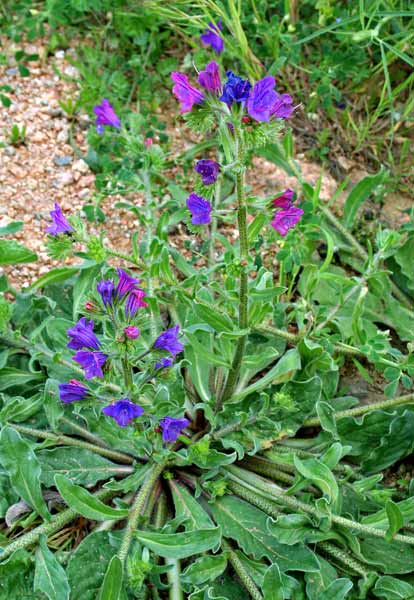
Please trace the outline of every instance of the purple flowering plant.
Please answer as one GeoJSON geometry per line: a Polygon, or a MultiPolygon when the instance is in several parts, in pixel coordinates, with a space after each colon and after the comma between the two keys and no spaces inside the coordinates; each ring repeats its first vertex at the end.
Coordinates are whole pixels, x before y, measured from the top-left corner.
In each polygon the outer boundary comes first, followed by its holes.
{"type": "MultiPolygon", "coordinates": [[[[302,597],[305,589],[317,597],[314,577],[331,551],[336,556],[335,569],[346,555],[346,570],[341,578],[327,570],[323,578],[332,580],[323,592],[327,599],[331,584],[344,579],[341,590],[351,590],[354,571],[370,582],[372,561],[364,562],[363,544],[354,539],[355,556],[347,557],[342,546],[355,531],[386,539],[382,492],[369,496],[366,512],[363,495],[372,491],[355,465],[339,463],[351,446],[354,460],[373,473],[376,461],[368,455],[355,414],[363,416],[369,409],[347,412],[355,399],[336,397],[339,413],[329,403],[337,392],[339,366],[348,354],[359,361],[386,360],[381,371],[398,363],[397,352],[389,352],[384,333],[377,334],[375,360],[350,343],[373,332],[361,310],[368,281],[358,280],[358,307],[345,334],[339,307],[321,308],[312,301],[312,293],[333,279],[308,266],[318,249],[316,231],[322,232],[327,246],[322,273],[329,268],[341,230],[333,237],[322,218],[310,212],[318,205],[307,184],[260,193],[249,179],[255,164],[251,159],[264,147],[274,152],[296,111],[293,100],[270,74],[253,80],[231,64],[226,72],[214,59],[192,73],[173,71],[171,92],[180,105],[182,124],[205,138],[185,166],[188,177],[164,185],[164,152],[143,127],[135,132],[127,118],[120,118],[106,99],[93,109],[101,142],[126,139],[124,150],[135,169],[131,178],[137,196],[117,204],[131,215],[128,250],[112,248],[105,234],[89,233],[88,213],[77,216],[55,204],[47,224],[51,257],[64,257],[70,249],[77,262],[46,273],[34,289],[52,287],[51,297],[32,291],[16,301],[15,312],[21,316],[22,339],[30,346],[30,361],[26,359],[16,327],[9,332],[10,353],[20,361],[2,374],[5,391],[14,377],[17,398],[1,400],[0,465],[12,475],[13,489],[38,516],[33,530],[3,544],[6,558],[39,542],[42,563],[51,561],[42,533],[54,534],[79,516],[104,523],[78,545],[69,562],[65,581],[77,598],[76,573],[83,572],[85,555],[93,557],[97,547],[104,569],[92,565],[93,592],[109,598],[114,589],[126,598],[142,597],[151,589],[158,598],[200,598],[223,593],[213,581],[216,575],[231,583],[234,597],[270,598],[274,589],[280,598],[302,597]],[[359,520],[349,508],[349,498],[372,519],[376,512],[381,529],[359,520]],[[43,489],[52,487],[69,510],[47,506],[43,489]],[[20,378],[35,390],[30,403],[20,401],[20,378]],[[325,328],[333,328],[334,338],[323,337],[325,328]],[[191,564],[193,548],[201,557],[191,564]],[[347,438],[349,429],[359,436],[347,438]],[[21,424],[27,414],[30,425],[21,424]]],[[[200,41],[208,52],[223,53],[225,29],[218,20],[203,32],[200,41]]],[[[115,190],[129,191],[115,176],[111,181],[115,190]]],[[[292,173],[296,167],[288,152],[284,159],[292,173]]],[[[375,447],[375,458],[388,437],[387,432],[375,447]]],[[[60,574],[63,568],[57,559],[51,571],[60,574]]],[[[289,131],[285,136],[285,148],[292,148],[289,131]]],[[[42,580],[42,566],[37,567],[36,581],[42,580]]],[[[401,425],[399,412],[393,425],[401,425]]],[[[24,553],[22,567],[30,560],[24,553]]]]}

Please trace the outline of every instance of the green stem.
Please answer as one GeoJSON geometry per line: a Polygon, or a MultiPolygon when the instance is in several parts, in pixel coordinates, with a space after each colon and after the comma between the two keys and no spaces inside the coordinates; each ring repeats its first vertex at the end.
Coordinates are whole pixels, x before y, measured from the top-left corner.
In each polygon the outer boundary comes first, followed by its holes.
{"type": "MultiPolygon", "coordinates": [[[[148,171],[144,170],[143,175],[143,179],[145,195],[146,225],[146,236],[147,254],[149,257],[153,235],[152,226],[153,222],[152,207],[153,202],[150,177],[148,171]]],[[[156,335],[157,331],[155,316],[151,304],[149,305],[150,317],[149,321],[150,327],[151,338],[154,339],[156,335]]],[[[148,269],[146,281],[147,281],[147,288],[148,296],[151,298],[154,292],[153,285],[153,279],[148,269]]]]}
{"type": "Polygon", "coordinates": [[[105,249],[108,255],[111,256],[124,260],[138,267],[142,270],[145,271],[147,270],[147,266],[143,261],[136,259],[131,255],[128,255],[120,252],[108,247],[105,248],[105,249]]]}
{"type": "Polygon", "coordinates": [[[88,430],[67,418],[63,416],[59,420],[64,423],[81,436],[88,440],[93,444],[104,448],[109,446],[103,440],[93,434],[88,430]]]}
{"type": "Polygon", "coordinates": [[[281,509],[271,501],[265,499],[256,493],[239,484],[232,480],[226,482],[227,488],[244,500],[245,500],[260,509],[268,515],[276,519],[281,515],[281,509]]]}
{"type": "MultiPolygon", "coordinates": [[[[245,166],[244,145],[241,130],[235,129],[236,145],[236,158],[238,165],[238,170],[236,174],[236,192],[238,208],[237,212],[237,216],[240,244],[240,265],[241,271],[240,275],[239,310],[239,318],[238,325],[241,330],[248,328],[248,276],[247,272],[249,255],[248,250],[247,217],[247,208],[245,194],[245,184],[244,180],[245,166]]],[[[247,338],[246,334],[238,338],[237,344],[230,371],[228,375],[223,394],[216,406],[216,412],[220,410],[224,402],[229,399],[232,395],[237,382],[244,354],[247,338]]]]}
{"type": "Polygon", "coordinates": [[[171,558],[166,558],[164,562],[168,565],[172,565],[172,568],[167,572],[167,576],[168,582],[170,586],[169,591],[169,600],[184,600],[184,598],[180,580],[180,576],[181,570],[180,560],[171,558]]]}
{"type": "Polygon", "coordinates": [[[349,554],[335,545],[327,541],[317,543],[317,547],[321,549],[331,556],[335,558],[357,573],[368,579],[369,573],[360,562],[355,559],[349,554]]]}
{"type": "Polygon", "coordinates": [[[133,457],[118,451],[105,448],[96,445],[89,442],[85,442],[76,438],[72,438],[63,434],[56,434],[52,432],[31,428],[15,423],[9,423],[9,425],[19,432],[33,437],[51,440],[57,445],[68,445],[83,448],[116,461],[127,464],[132,464],[136,461],[133,457]]]}
{"type": "MultiPolygon", "coordinates": [[[[384,410],[404,404],[414,403],[414,393],[410,394],[407,394],[393,399],[385,400],[341,411],[334,413],[334,418],[339,419],[349,417],[358,417],[376,410],[384,410]]],[[[303,424],[303,426],[308,427],[319,426],[321,422],[319,418],[315,417],[307,420],[303,424]]]]}
{"type": "MultiPolygon", "coordinates": [[[[16,551],[20,549],[24,549],[36,543],[42,534],[48,536],[58,531],[64,526],[74,519],[79,514],[73,509],[69,508],[56,515],[53,516],[51,521],[43,524],[33,529],[27,533],[21,536],[3,548],[0,548],[0,560],[2,561],[11,555],[16,551]]],[[[111,497],[115,492],[112,490],[101,490],[94,495],[94,497],[103,501],[111,497]]]]}
{"type": "Polygon", "coordinates": [[[211,436],[213,440],[222,438],[233,432],[238,431],[244,427],[253,424],[257,421],[257,417],[255,416],[249,418],[245,424],[241,424],[240,422],[232,423],[218,430],[214,433],[211,436]]]}
{"type": "Polygon", "coordinates": [[[222,541],[222,545],[223,551],[227,553],[229,557],[229,560],[234,570],[238,576],[241,582],[250,595],[254,600],[263,600],[263,597],[252,579],[237,555],[233,550],[229,543],[223,538],[222,541]]]}
{"type": "Polygon", "coordinates": [[[134,503],[130,511],[128,520],[124,535],[118,555],[121,561],[125,563],[132,541],[134,533],[137,528],[139,519],[143,510],[148,497],[153,487],[157,481],[168,461],[169,460],[164,460],[164,461],[154,466],[147,474],[147,478],[137,495],[134,503]]]}
{"type": "MultiPolygon", "coordinates": [[[[287,495],[285,490],[273,483],[233,465],[230,465],[223,468],[231,479],[242,485],[246,485],[252,492],[260,493],[270,500],[273,500],[297,511],[299,510],[319,518],[324,516],[317,508],[301,501],[292,496],[287,495]]],[[[330,519],[332,523],[354,530],[363,534],[385,539],[387,532],[334,514],[330,514],[330,519]]],[[[395,534],[392,540],[402,542],[410,545],[414,545],[414,537],[400,534],[395,534]]]]}

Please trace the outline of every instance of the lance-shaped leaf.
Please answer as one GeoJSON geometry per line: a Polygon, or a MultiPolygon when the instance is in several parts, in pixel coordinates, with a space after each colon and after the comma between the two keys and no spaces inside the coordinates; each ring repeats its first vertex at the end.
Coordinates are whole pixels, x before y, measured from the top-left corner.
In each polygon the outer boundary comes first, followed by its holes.
{"type": "Polygon", "coordinates": [[[39,546],[36,552],[36,562],[34,582],[34,591],[38,591],[42,592],[47,596],[49,600],[69,600],[70,589],[66,573],[54,554],[50,551],[46,543],[46,536],[41,536],[39,542],[39,546]]]}
{"type": "Polygon", "coordinates": [[[315,484],[323,493],[327,498],[330,503],[336,502],[339,492],[338,485],[333,474],[327,466],[319,460],[314,458],[302,460],[297,456],[294,456],[294,462],[295,466],[301,475],[315,484]]]}
{"type": "Polygon", "coordinates": [[[99,595],[99,600],[119,600],[122,596],[123,570],[123,566],[122,562],[118,556],[114,555],[109,563],[99,595]]]}
{"type": "Polygon", "coordinates": [[[200,585],[205,582],[211,582],[222,574],[226,568],[227,564],[227,560],[225,554],[213,555],[209,554],[198,559],[187,567],[180,577],[181,581],[186,584],[200,585]]]}
{"type": "Polygon", "coordinates": [[[207,513],[199,503],[184,486],[177,484],[172,479],[169,483],[173,498],[176,517],[185,517],[187,522],[183,523],[187,530],[204,529],[214,528],[214,524],[207,513]]]}
{"type": "Polygon", "coordinates": [[[128,510],[120,509],[116,509],[108,506],[90,493],[85,489],[67,480],[65,476],[58,474],[55,477],[55,484],[62,497],[68,506],[86,518],[96,520],[122,519],[128,516],[128,510]]]}
{"type": "Polygon", "coordinates": [[[221,530],[219,526],[214,528],[202,529],[181,533],[167,534],[152,532],[137,532],[135,537],[143,544],[160,556],[168,558],[182,559],[209,550],[218,548],[221,540],[221,530]]]}
{"type": "Polygon", "coordinates": [[[0,437],[0,462],[9,475],[11,483],[16,492],[34,509],[45,519],[49,520],[50,516],[43,498],[40,482],[41,474],[41,469],[40,464],[30,444],[21,437],[19,433],[10,427],[4,427],[1,432],[0,437]]]}

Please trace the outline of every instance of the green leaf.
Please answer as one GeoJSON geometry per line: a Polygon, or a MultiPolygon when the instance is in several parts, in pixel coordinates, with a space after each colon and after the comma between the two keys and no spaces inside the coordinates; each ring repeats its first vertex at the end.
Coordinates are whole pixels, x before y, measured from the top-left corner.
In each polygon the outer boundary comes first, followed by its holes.
{"type": "Polygon", "coordinates": [[[234,394],[227,402],[233,403],[239,401],[252,393],[261,391],[270,385],[274,385],[286,382],[293,378],[295,373],[301,366],[301,362],[299,353],[297,349],[291,349],[286,352],[279,360],[276,365],[269,370],[264,376],[254,383],[248,386],[238,393],[234,394]]]}
{"type": "Polygon", "coordinates": [[[2,236],[14,234],[18,232],[22,229],[24,225],[23,221],[17,221],[7,224],[6,226],[0,227],[0,236],[2,236]]]}
{"type": "Polygon", "coordinates": [[[21,370],[11,367],[6,367],[0,370],[0,391],[3,391],[7,389],[25,385],[30,382],[41,381],[44,379],[44,374],[40,372],[33,373],[21,370]]]}
{"type": "Polygon", "coordinates": [[[49,549],[46,542],[46,537],[42,535],[39,541],[39,546],[36,552],[36,564],[34,582],[34,591],[41,591],[47,596],[49,600],[69,600],[70,590],[68,580],[65,571],[58,561],[55,555],[49,549]]]}
{"type": "MultiPolygon", "coordinates": [[[[361,519],[361,523],[385,530],[389,527],[389,521],[386,509],[384,508],[375,513],[365,516],[361,519]]],[[[403,524],[405,525],[414,520],[414,497],[410,497],[398,503],[394,503],[398,508],[403,519],[403,524]]],[[[379,479],[374,479],[373,484],[377,483],[379,479]]],[[[381,477],[376,474],[375,478],[381,477]]],[[[366,491],[363,487],[362,492],[366,491]]],[[[372,479],[368,477],[368,481],[372,479]]],[[[372,489],[370,486],[368,489],[372,489]]]]}
{"type": "Polygon", "coordinates": [[[106,570],[111,559],[118,550],[120,536],[111,532],[103,531],[90,533],[76,548],[69,561],[67,568],[67,573],[71,590],[71,595],[74,600],[96,600],[100,588],[101,588],[106,570]]]}
{"type": "Polygon", "coordinates": [[[193,301],[192,308],[203,323],[206,323],[212,327],[212,329],[218,332],[225,332],[234,331],[233,322],[228,316],[218,312],[212,308],[203,304],[200,304],[193,301]]]}
{"type": "Polygon", "coordinates": [[[8,265],[20,263],[24,263],[37,261],[38,257],[36,253],[35,253],[29,249],[13,240],[8,240],[0,239],[0,265],[8,265]]]}
{"type": "Polygon", "coordinates": [[[221,530],[219,526],[215,528],[202,529],[181,533],[167,534],[152,532],[144,532],[138,531],[135,537],[151,550],[160,556],[168,558],[182,559],[209,550],[218,548],[221,540],[221,530]]]}
{"type": "Polygon", "coordinates": [[[384,538],[388,541],[391,541],[396,533],[403,527],[404,523],[403,516],[397,504],[391,500],[386,501],[385,508],[389,523],[389,526],[386,532],[386,537],[384,538]]]}
{"type": "Polygon", "coordinates": [[[263,213],[258,213],[251,223],[249,224],[248,229],[247,235],[249,244],[253,244],[257,237],[260,231],[268,219],[263,213]]]}
{"type": "Polygon", "coordinates": [[[401,574],[412,573],[412,566],[414,563],[414,548],[404,543],[395,541],[388,542],[384,539],[368,537],[364,538],[358,537],[360,548],[360,557],[369,564],[379,567],[386,574],[401,574]]]}
{"type": "Polygon", "coordinates": [[[346,200],[343,213],[344,211],[343,223],[348,229],[352,228],[357,212],[360,207],[373,191],[384,179],[384,172],[380,171],[377,175],[369,175],[365,177],[355,185],[346,200]]]}
{"type": "Polygon", "coordinates": [[[48,421],[52,429],[55,430],[58,428],[58,424],[61,418],[64,414],[64,404],[60,401],[59,396],[58,380],[52,379],[48,379],[45,384],[43,398],[43,407],[48,421]]]}
{"type": "Polygon", "coordinates": [[[73,267],[62,267],[60,268],[53,269],[38,278],[29,288],[31,290],[43,288],[51,284],[60,282],[64,281],[69,278],[77,272],[77,269],[73,267]]]}
{"type": "Polygon", "coordinates": [[[223,536],[234,539],[244,552],[258,560],[264,556],[273,562],[277,562],[281,571],[295,570],[304,571],[314,571],[319,569],[319,565],[315,555],[301,543],[290,546],[280,543],[276,537],[269,533],[267,526],[268,517],[264,512],[242,500],[235,497],[226,496],[219,499],[211,506],[215,520],[222,528],[223,536]]]}
{"type": "Polygon", "coordinates": [[[289,545],[293,545],[299,542],[304,543],[313,543],[335,537],[333,531],[323,532],[314,527],[309,517],[305,515],[293,514],[282,514],[275,520],[269,517],[267,524],[268,531],[277,538],[280,543],[289,545]]]}
{"type": "Polygon", "coordinates": [[[66,477],[60,474],[55,474],[55,484],[60,494],[68,506],[83,516],[89,519],[98,520],[122,519],[128,516],[128,510],[122,509],[116,509],[106,505],[83,488],[67,480],[66,477]]]}
{"type": "Polygon", "coordinates": [[[294,461],[295,466],[301,475],[315,484],[323,493],[328,500],[329,503],[335,503],[338,498],[339,490],[335,477],[328,467],[318,459],[313,458],[302,460],[295,454],[294,461]]]}
{"type": "Polygon", "coordinates": [[[81,309],[81,306],[85,300],[87,295],[92,290],[92,285],[101,268],[100,265],[94,265],[87,268],[83,268],[76,280],[73,290],[73,318],[75,321],[81,309]]]}
{"type": "Polygon", "coordinates": [[[20,436],[18,432],[7,426],[2,429],[0,436],[0,462],[9,475],[11,483],[16,492],[34,509],[46,520],[50,520],[50,516],[43,498],[40,484],[41,470],[40,464],[30,444],[20,436]]]}
{"type": "Polygon", "coordinates": [[[405,581],[389,576],[383,576],[378,579],[374,588],[375,596],[387,600],[408,600],[414,598],[414,586],[405,581]]]}
{"type": "Polygon", "coordinates": [[[50,449],[44,449],[37,452],[37,456],[40,462],[42,469],[41,481],[47,487],[52,487],[54,484],[54,476],[57,474],[63,475],[73,483],[81,485],[92,485],[101,480],[105,480],[122,472],[122,467],[113,463],[107,459],[99,455],[93,453],[83,448],[78,448],[69,446],[50,449]]]}
{"type": "Polygon", "coordinates": [[[123,563],[117,555],[114,555],[109,563],[99,595],[99,600],[119,600],[122,592],[123,576],[123,563]]]}
{"type": "Polygon", "coordinates": [[[220,554],[218,555],[209,555],[199,558],[187,567],[180,577],[182,583],[187,584],[199,585],[205,582],[211,582],[218,577],[225,571],[227,564],[227,560],[225,554],[220,554]]]}
{"type": "Polygon", "coordinates": [[[184,524],[187,530],[206,529],[213,528],[214,524],[207,513],[197,501],[185,487],[171,480],[169,483],[173,498],[176,517],[186,517],[187,520],[184,524]]]}
{"type": "Polygon", "coordinates": [[[32,600],[33,596],[33,580],[34,576],[32,560],[31,554],[22,549],[18,549],[7,559],[0,563],[0,598],[3,600],[32,600]]]}
{"type": "Polygon", "coordinates": [[[273,563],[267,570],[264,576],[263,585],[262,591],[263,591],[264,600],[284,600],[284,587],[282,582],[282,578],[280,570],[277,564],[273,563]]]}

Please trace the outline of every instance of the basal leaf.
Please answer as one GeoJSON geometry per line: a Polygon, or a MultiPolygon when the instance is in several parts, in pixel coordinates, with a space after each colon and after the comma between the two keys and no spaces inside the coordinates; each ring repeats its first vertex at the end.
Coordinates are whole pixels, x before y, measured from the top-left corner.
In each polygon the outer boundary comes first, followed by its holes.
{"type": "Polygon", "coordinates": [[[46,520],[50,520],[50,516],[43,498],[40,482],[41,472],[40,464],[28,441],[23,439],[17,431],[7,426],[2,429],[0,436],[0,462],[9,475],[11,483],[16,492],[35,510],[46,520]]]}
{"type": "Polygon", "coordinates": [[[303,460],[296,456],[295,455],[294,462],[296,467],[300,474],[314,483],[323,493],[327,498],[330,503],[335,503],[338,497],[339,491],[335,477],[328,467],[318,459],[314,458],[303,460]]]}
{"type": "Polygon", "coordinates": [[[408,600],[414,598],[414,586],[407,582],[390,576],[383,576],[378,579],[373,590],[376,597],[385,599],[386,600],[408,600]]]}
{"type": "Polygon", "coordinates": [[[315,556],[306,546],[299,544],[290,546],[280,543],[277,538],[270,533],[267,528],[267,515],[259,509],[236,497],[224,496],[215,502],[212,506],[213,515],[217,523],[222,527],[223,535],[235,540],[245,553],[256,559],[266,557],[273,562],[277,563],[281,571],[295,570],[304,571],[311,571],[318,570],[319,565],[315,556]]]}
{"type": "Polygon", "coordinates": [[[279,568],[277,564],[272,564],[267,570],[264,576],[263,582],[263,586],[262,590],[263,592],[264,600],[284,600],[285,597],[284,592],[284,588],[282,580],[282,575],[279,568]]]}
{"type": "Polygon", "coordinates": [[[99,595],[99,600],[120,600],[123,586],[123,564],[118,556],[114,555],[110,561],[105,574],[104,579],[99,595]]]}
{"type": "Polygon", "coordinates": [[[183,533],[168,534],[138,531],[135,537],[143,544],[158,555],[163,557],[179,559],[188,557],[209,550],[218,548],[221,540],[221,530],[219,526],[218,528],[200,529],[183,533]]]}
{"type": "Polygon", "coordinates": [[[172,480],[169,483],[173,498],[176,517],[186,517],[187,520],[184,524],[187,530],[206,529],[213,528],[214,524],[206,512],[199,503],[184,486],[178,484],[172,480]]]}
{"type": "Polygon", "coordinates": [[[213,555],[209,554],[198,559],[189,565],[181,575],[180,578],[183,584],[188,584],[199,585],[205,582],[211,582],[219,576],[225,571],[227,564],[227,560],[224,554],[213,555]]]}
{"type": "Polygon", "coordinates": [[[402,528],[404,524],[404,520],[398,504],[389,499],[386,503],[385,508],[389,523],[389,526],[386,532],[386,537],[384,538],[388,541],[391,541],[396,533],[402,528]]]}
{"type": "Polygon", "coordinates": [[[34,591],[41,591],[47,596],[49,600],[69,600],[70,589],[66,573],[54,554],[49,549],[47,545],[45,536],[41,536],[39,542],[39,546],[36,552],[36,564],[34,582],[34,591]]]}
{"type": "Polygon", "coordinates": [[[107,459],[82,448],[70,447],[58,447],[60,448],[46,449],[37,452],[37,456],[40,462],[42,469],[41,480],[47,488],[54,485],[54,477],[57,473],[63,475],[73,483],[81,485],[91,485],[101,480],[108,479],[118,473],[122,472],[122,467],[113,463],[107,459]]]}
{"type": "Polygon", "coordinates": [[[111,508],[105,504],[82,487],[72,483],[62,474],[55,474],[55,484],[62,497],[68,506],[83,516],[89,519],[98,520],[122,519],[128,516],[128,510],[111,508]]]}

